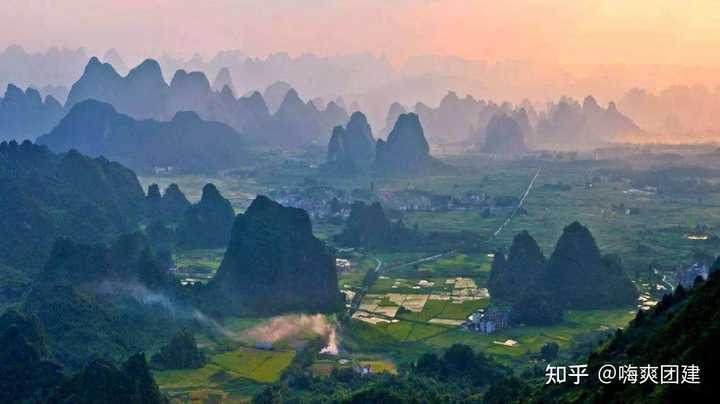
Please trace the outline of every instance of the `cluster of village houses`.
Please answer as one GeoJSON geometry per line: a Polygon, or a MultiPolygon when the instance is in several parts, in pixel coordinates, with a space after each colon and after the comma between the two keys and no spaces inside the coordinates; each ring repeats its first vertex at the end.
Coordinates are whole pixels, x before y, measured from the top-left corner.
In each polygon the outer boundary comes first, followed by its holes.
{"type": "Polygon", "coordinates": [[[479,332],[486,334],[490,334],[508,327],[509,313],[498,309],[487,309],[489,310],[480,309],[472,314],[461,326],[462,329],[479,332]]]}
{"type": "Polygon", "coordinates": [[[283,205],[305,209],[313,219],[345,218],[349,216],[352,202],[358,200],[366,202],[379,201],[387,209],[392,209],[402,211],[425,211],[436,212],[454,210],[480,209],[487,208],[491,209],[496,207],[495,200],[487,194],[469,192],[454,196],[436,194],[411,189],[398,191],[376,192],[369,190],[355,190],[348,192],[328,185],[314,184],[306,186],[285,187],[272,193],[272,197],[283,205]]]}

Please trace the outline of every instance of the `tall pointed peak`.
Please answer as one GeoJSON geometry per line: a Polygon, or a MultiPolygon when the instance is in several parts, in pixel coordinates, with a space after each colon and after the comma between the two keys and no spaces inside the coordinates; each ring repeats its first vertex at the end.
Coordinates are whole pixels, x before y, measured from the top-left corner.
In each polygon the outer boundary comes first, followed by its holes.
{"type": "Polygon", "coordinates": [[[258,91],[254,91],[249,96],[245,97],[242,97],[255,102],[259,102],[261,101],[264,105],[265,101],[263,95],[258,91]]]}
{"type": "Polygon", "coordinates": [[[418,115],[415,113],[402,113],[398,118],[395,124],[393,131],[397,130],[401,130],[405,128],[413,128],[411,129],[419,128],[422,132],[422,127],[420,123],[418,115]]]}
{"type": "Polygon", "coordinates": [[[83,76],[92,75],[108,75],[117,77],[121,77],[110,63],[103,63],[96,57],[92,57],[87,64],[84,70],[83,76]]]}
{"type": "Polygon", "coordinates": [[[222,67],[217,73],[213,82],[213,88],[216,90],[224,89],[224,87],[229,87],[234,93],[234,84],[229,69],[226,67],[222,67]]]}
{"type": "Polygon", "coordinates": [[[25,92],[26,97],[30,103],[38,105],[42,104],[42,98],[38,90],[34,88],[30,87],[28,87],[25,92]]]}
{"type": "Polygon", "coordinates": [[[5,101],[21,99],[24,98],[25,94],[20,88],[15,85],[11,83],[7,85],[4,97],[5,101]]]}
{"type": "Polygon", "coordinates": [[[174,74],[171,80],[170,85],[172,87],[177,87],[187,80],[188,72],[183,69],[178,69],[174,74]]]}
{"type": "Polygon", "coordinates": [[[457,95],[455,91],[448,91],[448,93],[442,99],[440,104],[442,105],[450,103],[455,103],[459,101],[459,97],[457,95]]]}
{"type": "Polygon", "coordinates": [[[88,68],[92,68],[103,65],[102,64],[98,57],[94,56],[92,57],[91,57],[86,66],[86,70],[88,68]]]}
{"type": "Polygon", "coordinates": [[[111,48],[106,51],[102,59],[104,61],[114,66],[118,70],[123,72],[127,71],[127,66],[117,50],[115,48],[111,48]]]}
{"type": "Polygon", "coordinates": [[[229,85],[224,85],[221,90],[220,92],[220,96],[224,99],[233,99],[235,98],[233,90],[229,85]]]}
{"type": "Polygon", "coordinates": [[[611,101],[612,102],[609,102],[607,111],[610,113],[618,113],[618,111],[615,102],[611,101]]]}
{"type": "Polygon", "coordinates": [[[129,71],[127,78],[131,79],[138,78],[146,78],[155,81],[159,80],[164,82],[160,65],[156,60],[152,59],[145,59],[142,63],[137,66],[129,71]]]}
{"type": "Polygon", "coordinates": [[[62,108],[62,104],[55,98],[51,95],[47,95],[45,98],[44,103],[45,105],[53,108],[54,109],[60,109],[62,108]]]}
{"type": "Polygon", "coordinates": [[[132,69],[134,70],[143,71],[152,71],[160,73],[161,69],[159,62],[156,59],[148,58],[142,61],[136,68],[132,69]]]}
{"type": "Polygon", "coordinates": [[[299,96],[298,92],[293,88],[290,88],[286,94],[283,100],[283,103],[298,103],[296,102],[302,103],[302,101],[299,96]]]}
{"type": "Polygon", "coordinates": [[[356,111],[352,113],[348,126],[349,126],[354,123],[359,124],[367,124],[367,119],[364,113],[363,113],[359,111],[356,111]]]}
{"type": "Polygon", "coordinates": [[[341,108],[338,104],[333,101],[331,101],[326,105],[325,110],[325,111],[332,112],[345,112],[345,110],[341,108]]]}

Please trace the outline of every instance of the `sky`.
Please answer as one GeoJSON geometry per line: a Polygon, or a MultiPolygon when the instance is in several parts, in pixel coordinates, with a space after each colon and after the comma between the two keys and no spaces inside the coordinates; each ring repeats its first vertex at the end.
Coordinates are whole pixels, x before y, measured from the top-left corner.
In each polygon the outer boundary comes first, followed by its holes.
{"type": "Polygon", "coordinates": [[[196,51],[208,58],[223,49],[239,49],[251,55],[263,57],[272,52],[285,51],[293,55],[310,52],[322,55],[344,54],[369,51],[399,63],[409,56],[429,54],[460,56],[469,59],[493,61],[518,60],[573,65],[619,64],[632,65],[652,64],[719,67],[720,60],[720,0],[335,0],[0,0],[5,3],[0,14],[0,47],[18,43],[29,50],[38,51],[53,46],[74,48],[83,47],[98,54],[114,46],[124,55],[143,56],[158,55],[165,51],[180,56],[188,56],[196,51]]]}

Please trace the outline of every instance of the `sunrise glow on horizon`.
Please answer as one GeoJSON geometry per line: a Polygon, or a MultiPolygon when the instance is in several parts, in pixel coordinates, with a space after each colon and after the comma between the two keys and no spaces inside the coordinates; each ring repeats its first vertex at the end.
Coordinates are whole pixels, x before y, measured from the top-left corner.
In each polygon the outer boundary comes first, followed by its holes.
{"type": "Polygon", "coordinates": [[[195,52],[210,56],[222,49],[239,49],[253,56],[263,57],[270,53],[284,50],[295,56],[309,51],[323,56],[371,51],[398,63],[410,56],[427,54],[452,55],[469,59],[494,61],[523,60],[561,64],[683,65],[713,67],[720,65],[720,53],[708,51],[719,46],[720,2],[709,0],[679,1],[592,1],[528,0],[493,2],[474,0],[365,0],[334,1],[326,0],[295,1],[281,0],[260,2],[256,0],[217,0],[203,1],[135,0],[100,2],[88,0],[18,2],[5,9],[0,18],[6,34],[0,40],[1,47],[19,43],[31,50],[42,50],[51,46],[74,48],[84,47],[93,52],[103,51],[110,46],[137,57],[167,52],[186,56],[195,52]]]}

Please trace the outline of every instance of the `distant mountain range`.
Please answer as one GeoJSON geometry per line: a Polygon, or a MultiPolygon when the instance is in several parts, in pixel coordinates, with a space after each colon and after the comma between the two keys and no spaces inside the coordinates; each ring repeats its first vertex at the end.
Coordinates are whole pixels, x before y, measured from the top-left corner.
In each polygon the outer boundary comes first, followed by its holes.
{"type": "Polygon", "coordinates": [[[423,128],[417,115],[413,113],[406,113],[400,114],[386,140],[379,139],[374,143],[372,131],[364,115],[358,111],[352,115],[350,121],[345,128],[338,126],[334,128],[328,147],[327,160],[322,169],[331,174],[364,174],[372,173],[376,175],[405,176],[425,175],[433,173],[446,172],[451,168],[430,155],[430,147],[425,136],[423,128]]]}
{"type": "Polygon", "coordinates": [[[552,104],[548,107],[548,111],[540,116],[537,129],[539,142],[552,145],[577,146],[590,145],[612,140],[623,134],[643,132],[640,128],[629,118],[618,111],[616,106],[612,101],[607,108],[600,107],[592,96],[587,96],[581,104],[574,100],[567,98],[563,98],[556,104],[552,104]]]}
{"type": "MultiPolygon", "coordinates": [[[[558,143],[581,146],[615,138],[624,133],[638,133],[642,131],[631,119],[618,111],[614,103],[610,103],[607,109],[600,107],[592,96],[587,96],[582,105],[569,98],[563,98],[556,104],[549,104],[547,111],[539,112],[526,100],[517,105],[506,102],[498,105],[492,101],[478,100],[469,95],[462,98],[450,90],[435,109],[423,103],[416,103],[413,109],[421,121],[428,139],[432,143],[469,143],[483,148],[487,140],[489,124],[497,116],[508,116],[516,122],[527,146],[534,147],[550,146],[558,143]]],[[[406,111],[405,107],[396,102],[391,105],[386,117],[386,128],[383,132],[388,133],[397,117],[406,111]]]]}
{"type": "Polygon", "coordinates": [[[487,126],[485,143],[482,150],[488,153],[503,155],[521,154],[527,151],[527,147],[525,141],[525,135],[520,125],[516,119],[510,116],[502,114],[493,116],[487,126]]]}
{"type": "MultiPolygon", "coordinates": [[[[309,99],[346,97],[347,107],[340,105],[349,113],[362,109],[372,124],[379,128],[390,104],[397,101],[409,106],[421,99],[428,106],[450,101],[443,99],[449,89],[472,94],[482,94],[489,99],[556,99],[564,94],[577,98],[584,94],[592,94],[600,99],[615,99],[619,109],[644,129],[651,131],[692,132],[718,130],[720,123],[716,118],[720,105],[718,92],[711,87],[678,85],[672,83],[687,83],[687,77],[713,77],[714,72],[691,66],[635,66],[630,72],[627,66],[601,66],[598,70],[580,78],[559,67],[542,66],[532,63],[504,62],[493,63],[450,56],[429,55],[410,57],[399,67],[392,66],[386,58],[367,53],[339,55],[326,57],[309,54],[294,57],[284,53],[275,53],[263,58],[256,58],[238,50],[224,50],[207,59],[197,54],[185,59],[163,54],[155,58],[166,72],[185,71],[201,71],[211,78],[222,76],[223,80],[213,80],[213,90],[219,91],[230,82],[233,93],[247,95],[258,89],[264,89],[279,81],[287,83],[309,99]],[[665,90],[655,87],[664,82],[665,90]],[[350,107],[357,102],[358,108],[350,107]]],[[[83,48],[65,49],[51,48],[43,52],[30,52],[17,45],[12,45],[0,52],[0,89],[12,83],[21,88],[37,88],[43,96],[51,95],[63,104],[68,89],[77,79],[90,57],[83,48]]],[[[99,59],[112,65],[119,74],[124,75],[128,72],[127,62],[116,49],[110,49],[99,59]]],[[[435,143],[435,131],[432,123],[421,116],[431,142],[435,143]]],[[[270,112],[276,111],[278,106],[266,97],[270,112]]],[[[451,141],[455,132],[454,127],[449,133],[451,141]]],[[[458,123],[458,128],[465,130],[466,125],[458,123]]],[[[407,108],[423,116],[420,110],[407,108]]]]}
{"type": "MultiPolygon", "coordinates": [[[[471,138],[483,144],[487,126],[493,116],[502,114],[511,115],[523,108],[527,109],[526,113],[533,124],[537,121],[537,115],[530,102],[525,102],[518,106],[514,106],[509,103],[497,104],[491,101],[478,100],[468,94],[463,98],[458,97],[455,92],[450,91],[442,99],[437,107],[433,108],[421,102],[415,104],[413,110],[420,118],[429,140],[433,143],[449,143],[466,141],[471,138]]],[[[388,119],[397,114],[401,107],[399,104],[392,107],[388,114],[388,119]]]]}
{"type": "MultiPolygon", "coordinates": [[[[255,92],[238,98],[234,96],[232,79],[227,69],[221,70],[214,81],[215,86],[223,86],[218,90],[214,90],[204,72],[177,70],[169,84],[165,82],[160,66],[155,60],[146,60],[123,76],[110,63],[103,63],[97,58],[92,58],[87,64],[80,79],[75,82],[69,92],[64,107],[53,97],[49,96],[43,101],[38,90],[30,88],[24,92],[14,85],[9,85],[5,95],[0,101],[0,140],[31,139],[49,132],[67,114],[78,104],[87,100],[95,100],[111,104],[117,112],[138,120],[154,119],[160,121],[171,121],[180,111],[194,111],[202,120],[222,122],[242,133],[250,143],[277,146],[293,146],[320,141],[324,142],[333,127],[348,120],[348,115],[337,102],[331,101],[320,109],[314,103],[301,100],[297,92],[288,85],[282,83],[269,87],[264,93],[274,101],[272,114],[261,93],[255,92]]],[[[106,58],[119,59],[111,52],[106,58]]]]}
{"type": "Polygon", "coordinates": [[[720,130],[720,91],[700,85],[688,86],[676,85],[655,93],[638,88],[628,91],[618,102],[618,107],[625,112],[642,127],[654,132],[676,134],[681,134],[707,132],[716,132],[720,130]]]}
{"type": "MultiPolygon", "coordinates": [[[[179,111],[194,111],[201,119],[225,123],[246,136],[249,143],[285,147],[326,141],[333,128],[348,121],[345,103],[341,98],[326,103],[320,98],[304,102],[296,91],[286,82],[275,82],[262,93],[254,92],[237,98],[233,90],[236,85],[229,69],[219,69],[212,85],[203,72],[177,70],[168,85],[157,60],[147,59],[123,76],[110,64],[93,57],[86,65],[82,75],[71,87],[63,111],[68,114],[77,103],[90,99],[109,103],[120,113],[136,119],[171,120],[179,111]]],[[[419,118],[431,143],[466,142],[484,145],[487,126],[493,116],[501,114],[512,116],[519,124],[528,145],[555,143],[581,145],[627,132],[639,132],[640,128],[611,103],[605,110],[590,96],[582,104],[565,97],[556,104],[551,104],[544,114],[538,113],[528,101],[515,106],[509,103],[497,104],[468,96],[461,98],[450,91],[435,109],[419,102],[413,109],[419,118]]],[[[50,130],[62,115],[53,96],[38,104],[39,92],[32,90],[22,93],[16,86],[8,89],[9,104],[18,104],[17,99],[26,98],[26,106],[4,108],[10,111],[19,108],[30,118],[16,118],[23,114],[0,112],[0,138],[33,138],[50,130]]],[[[384,133],[390,133],[390,126],[406,108],[395,102],[388,111],[384,133]]],[[[106,59],[122,63],[116,52],[107,52],[106,59]]],[[[354,103],[352,109],[360,107],[354,103]]]]}
{"type": "Polygon", "coordinates": [[[203,120],[194,112],[177,112],[171,121],[162,122],[149,119],[137,120],[123,114],[118,113],[112,105],[94,100],[86,100],[74,106],[71,110],[51,132],[38,138],[37,143],[47,145],[52,151],[63,152],[74,149],[91,156],[103,156],[118,161],[134,170],[146,172],[155,169],[160,169],[178,172],[215,172],[219,170],[237,167],[247,159],[248,153],[245,141],[239,133],[225,124],[203,120]]]}
{"type": "MultiPolygon", "coordinates": [[[[77,103],[89,98],[110,103],[120,112],[137,119],[153,119],[164,120],[171,119],[178,111],[194,111],[203,119],[226,123],[258,143],[278,145],[296,145],[323,139],[332,127],[347,120],[347,114],[334,102],[329,103],[325,109],[319,110],[310,102],[303,102],[296,91],[290,88],[283,94],[276,113],[271,114],[262,95],[256,92],[244,97],[236,98],[230,86],[226,85],[219,91],[214,91],[204,73],[178,70],[168,85],[164,80],[160,66],[156,61],[148,59],[133,69],[125,76],[119,75],[111,65],[92,57],[82,76],[71,88],[65,108],[69,110],[77,103]]],[[[214,82],[233,83],[229,75],[214,82]]]]}
{"type": "Polygon", "coordinates": [[[4,51],[0,51],[0,89],[11,83],[23,88],[28,87],[43,88],[47,86],[68,86],[76,80],[83,67],[88,62],[88,56],[83,48],[71,49],[52,47],[43,52],[29,52],[17,45],[10,45],[4,51]]]}
{"type": "Polygon", "coordinates": [[[62,105],[54,97],[48,96],[43,100],[37,90],[30,88],[23,92],[19,87],[9,84],[4,95],[0,100],[0,141],[14,139],[20,141],[27,139],[34,139],[37,135],[50,131],[63,115],[62,105]]]}

